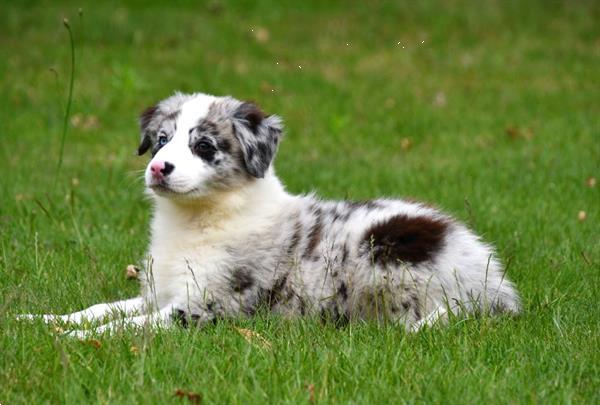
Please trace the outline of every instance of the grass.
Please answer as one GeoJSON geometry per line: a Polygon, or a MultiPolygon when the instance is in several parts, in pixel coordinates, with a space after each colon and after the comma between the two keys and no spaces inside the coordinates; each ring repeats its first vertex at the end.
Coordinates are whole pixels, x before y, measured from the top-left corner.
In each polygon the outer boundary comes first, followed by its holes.
{"type": "Polygon", "coordinates": [[[600,101],[598,68],[600,64],[600,9],[595,1],[489,1],[357,2],[353,3],[240,1],[232,4],[218,0],[203,4],[188,2],[151,3],[30,1],[5,3],[0,18],[0,163],[0,403],[49,402],[167,402],[197,392],[205,403],[356,402],[600,402],[600,287],[599,186],[589,187],[590,177],[598,178],[600,166],[600,101]],[[518,318],[468,320],[409,336],[394,327],[357,323],[341,329],[308,320],[289,322],[265,315],[252,320],[230,320],[199,330],[175,330],[82,342],[63,338],[44,325],[17,323],[13,315],[24,312],[71,312],[95,303],[135,296],[138,286],[124,278],[125,266],[138,260],[146,247],[149,210],[139,173],[146,159],[136,157],[138,112],[176,90],[227,94],[258,101],[266,110],[284,116],[288,130],[276,163],[277,172],[293,193],[316,191],[327,198],[407,196],[433,202],[463,220],[497,246],[523,296],[524,313],[518,318]],[[72,110],[59,177],[55,181],[70,72],[70,48],[62,18],[69,18],[75,39],[76,63],[72,110]],[[237,328],[254,330],[271,343],[271,350],[246,341],[237,328]]]}

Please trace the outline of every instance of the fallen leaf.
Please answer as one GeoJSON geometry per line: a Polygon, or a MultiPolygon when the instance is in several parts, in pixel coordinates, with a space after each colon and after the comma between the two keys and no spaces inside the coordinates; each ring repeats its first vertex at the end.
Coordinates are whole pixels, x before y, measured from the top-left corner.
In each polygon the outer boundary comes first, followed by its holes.
{"type": "Polygon", "coordinates": [[[273,90],[273,86],[267,82],[266,81],[262,81],[260,85],[260,90],[264,93],[268,93],[272,91],[273,90]]]}
{"type": "Polygon", "coordinates": [[[460,63],[461,63],[463,67],[468,67],[472,65],[474,63],[475,59],[473,55],[469,53],[465,53],[461,55],[460,59],[460,63]]]}
{"type": "Polygon", "coordinates": [[[442,91],[438,91],[435,95],[433,101],[433,105],[437,107],[442,107],[446,106],[447,102],[446,96],[444,92],[442,91]]]}
{"type": "Polygon", "coordinates": [[[534,138],[534,133],[532,129],[530,128],[521,128],[514,126],[510,126],[512,127],[507,127],[505,130],[506,134],[509,138],[514,140],[518,139],[522,139],[531,140],[534,138]]]}
{"type": "Polygon", "coordinates": [[[75,114],[71,117],[70,121],[71,125],[76,128],[80,126],[83,121],[82,115],[80,114],[75,114]]]}
{"type": "Polygon", "coordinates": [[[85,130],[89,130],[97,128],[99,125],[99,121],[97,116],[93,115],[88,115],[86,116],[80,113],[77,113],[72,116],[70,120],[71,125],[76,128],[81,128],[85,130]]]}
{"type": "Polygon", "coordinates": [[[252,31],[257,42],[262,43],[267,43],[270,37],[269,33],[265,28],[261,27],[257,27],[252,31]]]}
{"type": "Polygon", "coordinates": [[[127,266],[126,271],[126,278],[129,279],[137,279],[138,277],[139,269],[135,266],[131,264],[127,266]]]}
{"type": "Polygon", "coordinates": [[[98,128],[99,124],[99,121],[96,115],[90,115],[89,116],[88,115],[83,123],[82,128],[85,130],[89,130],[98,128]]]}
{"type": "Polygon", "coordinates": [[[256,346],[266,349],[272,349],[272,344],[258,333],[248,329],[242,328],[235,328],[245,339],[249,343],[256,346]]]}
{"type": "Polygon", "coordinates": [[[308,383],[307,388],[309,392],[309,402],[314,402],[315,398],[315,389],[314,384],[309,384],[308,383]]]}
{"type": "Polygon", "coordinates": [[[522,132],[522,136],[527,140],[532,140],[534,137],[534,133],[532,129],[530,128],[525,128],[522,132]]]}
{"type": "Polygon", "coordinates": [[[85,340],[84,342],[98,349],[101,347],[102,347],[102,343],[99,340],[95,339],[87,339],[89,340],[85,340]]]}
{"type": "Polygon", "coordinates": [[[201,394],[187,391],[181,389],[177,389],[173,395],[179,398],[187,398],[190,402],[198,404],[201,402],[202,396],[201,394]]]}
{"type": "Polygon", "coordinates": [[[512,139],[516,139],[520,137],[520,132],[518,128],[514,127],[507,127],[505,130],[507,136],[512,139]]]}
{"type": "Polygon", "coordinates": [[[586,185],[590,188],[594,188],[596,185],[596,178],[591,176],[586,180],[586,185]]]}
{"type": "Polygon", "coordinates": [[[400,142],[400,146],[402,150],[409,150],[412,146],[412,140],[409,138],[402,138],[400,142]]]}
{"type": "Polygon", "coordinates": [[[220,14],[223,10],[224,7],[222,2],[221,1],[213,0],[208,3],[207,7],[209,11],[215,14],[220,14]]]}

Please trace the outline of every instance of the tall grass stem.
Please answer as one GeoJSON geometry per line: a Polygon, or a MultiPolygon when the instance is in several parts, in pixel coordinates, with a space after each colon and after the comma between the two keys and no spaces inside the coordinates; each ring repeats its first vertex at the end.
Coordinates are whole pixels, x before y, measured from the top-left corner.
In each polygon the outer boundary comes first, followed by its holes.
{"type": "Polygon", "coordinates": [[[69,88],[66,107],[64,117],[60,145],[59,155],[55,178],[55,186],[58,179],[63,162],[64,148],[72,104],[74,83],[75,65],[75,48],[73,34],[68,19],[64,18],[63,23],[69,35],[71,58],[71,68],[70,73],[69,88]]]}

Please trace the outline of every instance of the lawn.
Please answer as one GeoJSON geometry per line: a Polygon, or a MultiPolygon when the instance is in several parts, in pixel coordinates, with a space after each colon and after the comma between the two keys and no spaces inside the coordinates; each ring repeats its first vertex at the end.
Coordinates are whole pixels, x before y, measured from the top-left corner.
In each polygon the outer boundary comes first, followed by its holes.
{"type": "Polygon", "coordinates": [[[398,2],[244,1],[201,2],[107,2],[4,1],[0,13],[0,322],[0,404],[58,402],[157,403],[182,400],[209,403],[487,402],[600,403],[600,187],[594,182],[600,175],[600,8],[595,1],[402,1],[398,2]],[[466,319],[411,335],[389,325],[354,323],[342,328],[312,320],[287,321],[264,314],[255,319],[228,320],[200,329],[120,334],[86,341],[68,339],[49,326],[16,322],[13,315],[24,312],[71,312],[95,303],[135,296],[137,282],[125,279],[125,267],[141,258],[148,240],[149,206],[140,176],[147,158],[136,156],[138,112],[176,90],[205,92],[254,100],[286,121],[286,134],[275,165],[278,174],[294,194],[314,191],[328,198],[411,197],[434,203],[461,219],[495,245],[523,296],[524,310],[519,318],[466,319]],[[73,100],[60,171],[61,139],[69,82],[71,54],[65,16],[74,34],[76,57],[73,100]],[[247,329],[266,339],[244,337],[247,329]]]}

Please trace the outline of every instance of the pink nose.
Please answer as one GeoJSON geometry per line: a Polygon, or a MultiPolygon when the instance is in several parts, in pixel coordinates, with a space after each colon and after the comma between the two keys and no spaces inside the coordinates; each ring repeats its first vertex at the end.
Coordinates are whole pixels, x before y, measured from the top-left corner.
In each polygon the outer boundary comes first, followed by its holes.
{"type": "Polygon", "coordinates": [[[168,162],[162,161],[153,161],[150,166],[151,173],[153,177],[160,180],[171,173],[175,167],[174,165],[168,162]]]}

